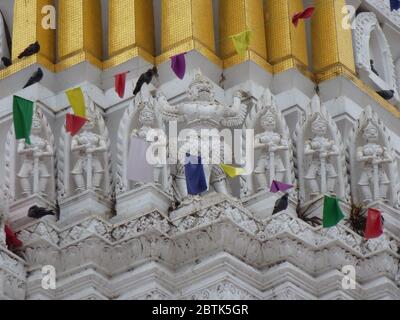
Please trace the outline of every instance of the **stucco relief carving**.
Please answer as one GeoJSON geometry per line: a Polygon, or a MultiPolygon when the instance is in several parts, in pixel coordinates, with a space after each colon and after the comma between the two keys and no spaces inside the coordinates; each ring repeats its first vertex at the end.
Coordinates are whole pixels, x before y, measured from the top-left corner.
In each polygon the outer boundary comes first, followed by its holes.
{"type": "Polygon", "coordinates": [[[299,192],[301,201],[306,202],[322,195],[331,194],[343,199],[349,199],[349,193],[345,155],[345,149],[341,139],[341,135],[335,123],[327,112],[324,105],[321,102],[319,96],[315,95],[311,101],[305,118],[301,118],[294,134],[293,138],[297,143],[297,149],[295,155],[297,163],[297,176],[300,189],[299,192]]]}
{"type": "MultiPolygon", "coordinates": [[[[163,136],[166,140],[166,132],[160,107],[157,102],[160,98],[161,92],[155,98],[150,94],[148,86],[145,85],[142,89],[141,93],[132,101],[123,116],[118,133],[117,150],[118,148],[117,159],[117,172],[116,191],[118,195],[143,185],[144,183],[129,181],[127,175],[128,159],[131,136],[134,136],[142,139],[148,141],[148,133],[151,131],[160,133],[159,137],[163,136]]],[[[168,194],[172,194],[171,185],[170,168],[165,164],[169,162],[167,157],[164,163],[158,164],[154,166],[154,184],[159,187],[168,194]]],[[[165,148],[168,142],[160,140],[165,148]]]]}
{"type": "Polygon", "coordinates": [[[248,292],[227,281],[218,284],[202,290],[191,295],[189,299],[192,300],[255,300],[256,298],[248,292]]]}
{"type": "Polygon", "coordinates": [[[215,88],[211,81],[202,75],[200,71],[197,71],[187,91],[188,101],[175,105],[170,105],[163,95],[159,96],[158,103],[163,114],[164,119],[170,122],[175,121],[180,122],[181,126],[178,134],[187,129],[191,130],[190,134],[183,136],[181,141],[178,141],[178,150],[176,170],[177,174],[174,180],[174,184],[175,196],[180,203],[191,203],[192,197],[188,194],[185,173],[185,153],[190,152],[194,156],[200,156],[204,157],[202,148],[205,144],[203,139],[207,140],[208,156],[214,160],[204,164],[205,176],[209,191],[213,191],[230,196],[231,192],[229,189],[224,171],[221,169],[220,164],[225,162],[224,155],[232,152],[232,146],[225,141],[220,145],[208,142],[211,139],[221,141],[218,130],[235,127],[242,125],[246,115],[247,109],[246,105],[242,103],[242,93],[238,91],[234,93],[232,106],[224,105],[215,99],[215,88]],[[202,129],[210,130],[208,134],[203,135],[202,129]]]}
{"type": "Polygon", "coordinates": [[[351,179],[352,196],[355,203],[362,203],[367,205],[375,201],[382,201],[394,206],[398,206],[398,176],[394,161],[392,148],[387,130],[376,114],[372,110],[369,105],[360,117],[350,133],[348,144],[351,179]]]}
{"type": "Polygon", "coordinates": [[[34,108],[34,112],[30,139],[32,144],[27,144],[23,138],[17,142],[15,138],[14,127],[11,128],[7,136],[5,158],[5,180],[4,189],[6,196],[11,202],[16,200],[34,195],[40,196],[52,202],[55,200],[55,180],[54,137],[46,118],[38,104],[34,108]]]}
{"type": "Polygon", "coordinates": [[[249,112],[243,127],[244,130],[249,129],[255,130],[255,141],[254,145],[256,153],[255,158],[255,168],[253,176],[242,177],[241,182],[241,190],[242,196],[249,196],[254,193],[260,191],[268,191],[271,185],[273,180],[284,182],[291,184],[295,184],[292,158],[292,150],[290,134],[284,118],[276,105],[275,98],[268,88],[249,112]]]}
{"type": "Polygon", "coordinates": [[[386,19],[387,19],[392,23],[399,28],[400,28],[400,15],[399,17],[397,10],[391,11],[390,7],[390,3],[389,1],[375,0],[365,0],[368,4],[372,6],[379,12],[384,15],[386,19]]]}
{"type": "Polygon", "coordinates": [[[62,200],[84,191],[89,190],[100,194],[107,199],[111,199],[113,190],[113,183],[111,171],[111,155],[109,133],[103,118],[94,102],[86,95],[85,99],[87,107],[87,122],[80,132],[76,136],[72,137],[66,132],[65,127],[63,127],[60,140],[58,154],[58,192],[59,200],[62,200]]]}

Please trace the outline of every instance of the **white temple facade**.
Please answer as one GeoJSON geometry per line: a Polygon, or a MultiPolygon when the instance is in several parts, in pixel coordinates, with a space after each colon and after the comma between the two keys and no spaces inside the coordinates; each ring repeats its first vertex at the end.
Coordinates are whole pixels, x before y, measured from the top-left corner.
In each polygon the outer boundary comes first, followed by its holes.
{"type": "Polygon", "coordinates": [[[339,299],[352,300],[400,300],[400,11],[390,11],[389,0],[189,0],[126,0],[132,13],[126,13],[117,0],[90,1],[80,7],[77,1],[1,0],[0,8],[12,38],[12,49],[8,48],[5,28],[0,15],[0,55],[12,58],[12,67],[0,66],[0,299],[36,300],[81,299],[104,300],[180,299],[295,300],[339,299]],[[154,165],[153,183],[130,182],[128,175],[131,137],[145,139],[155,130],[165,135],[157,140],[160,150],[165,150],[165,161],[154,165]],[[206,151],[217,155],[217,161],[204,164],[208,190],[197,197],[188,194],[182,146],[201,138],[204,130],[221,143],[207,144],[206,151]],[[13,95],[35,101],[30,145],[15,138],[13,122],[13,95]],[[84,94],[88,121],[74,138],[65,130],[65,115],[72,110],[64,91],[80,86],[84,94]],[[384,234],[376,239],[366,240],[354,223],[354,218],[365,218],[368,208],[380,209],[384,218],[384,234]],[[325,230],[321,225],[325,195],[337,197],[345,217],[337,226],[325,230]],[[269,188],[273,180],[292,185],[286,210],[272,215],[275,203],[282,194],[270,193],[269,188]],[[253,38],[245,57],[236,54],[228,36],[241,32],[243,28],[253,30],[253,38]],[[139,76],[157,65],[159,75],[135,97],[132,93],[139,76]],[[44,28],[39,18],[43,5],[55,6],[57,25],[55,30],[44,28]],[[186,75],[181,81],[172,71],[170,57],[186,52],[186,75]],[[7,249],[4,228],[5,223],[14,229],[23,246],[15,250],[7,249]],[[294,27],[291,20],[292,15],[311,5],[316,7],[314,16],[294,27]],[[128,70],[125,97],[119,98],[114,88],[114,75],[128,70]],[[28,217],[28,209],[35,205],[55,211],[57,215],[34,220],[28,217]],[[37,39],[41,44],[41,52],[20,61],[17,54],[37,39]],[[246,174],[232,179],[220,167],[230,159],[233,166],[246,168],[246,174]],[[39,66],[45,72],[42,81],[24,89],[20,89],[39,66]],[[23,29],[26,18],[35,32],[23,29]],[[235,14],[234,10],[245,13],[244,23],[235,14]],[[393,94],[385,100],[377,91],[393,94]],[[124,19],[133,23],[128,28],[122,23],[124,19]],[[72,11],[80,18],[67,17],[72,11]]]}

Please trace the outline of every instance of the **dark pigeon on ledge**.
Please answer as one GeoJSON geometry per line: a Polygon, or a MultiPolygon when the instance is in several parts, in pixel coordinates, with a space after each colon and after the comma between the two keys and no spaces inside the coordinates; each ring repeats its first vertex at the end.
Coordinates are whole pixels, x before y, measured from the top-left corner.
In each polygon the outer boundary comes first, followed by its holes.
{"type": "Polygon", "coordinates": [[[18,59],[22,59],[22,58],[31,56],[39,52],[40,50],[40,45],[38,41],[37,41],[34,43],[29,45],[18,57],[18,59]]]}
{"type": "Polygon", "coordinates": [[[288,207],[289,201],[288,203],[289,194],[287,193],[285,193],[282,197],[277,200],[274,207],[272,215],[274,215],[278,213],[287,209],[288,207]]]}
{"type": "Polygon", "coordinates": [[[12,63],[10,59],[6,57],[2,57],[1,60],[4,66],[7,67],[8,67],[12,65],[12,63]]]}
{"type": "Polygon", "coordinates": [[[158,77],[158,71],[156,67],[152,67],[154,68],[148,70],[140,76],[136,84],[133,94],[135,96],[140,92],[142,87],[144,83],[149,84],[150,84],[154,76],[158,77]]]}
{"type": "Polygon", "coordinates": [[[383,90],[381,91],[377,91],[377,95],[378,93],[383,99],[387,100],[391,100],[394,96],[394,90],[383,90]]]}
{"type": "Polygon", "coordinates": [[[26,88],[32,85],[41,81],[43,77],[43,72],[41,68],[38,68],[38,69],[31,77],[23,88],[26,88]]]}
{"type": "Polygon", "coordinates": [[[53,211],[43,208],[36,206],[34,206],[30,208],[28,212],[28,217],[35,219],[40,219],[46,216],[55,216],[55,214],[53,211]]]}

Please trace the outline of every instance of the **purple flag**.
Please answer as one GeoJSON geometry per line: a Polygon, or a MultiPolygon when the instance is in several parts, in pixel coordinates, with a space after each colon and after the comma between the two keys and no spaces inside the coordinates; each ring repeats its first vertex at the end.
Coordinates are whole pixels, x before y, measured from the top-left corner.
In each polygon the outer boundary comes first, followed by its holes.
{"type": "Polygon", "coordinates": [[[127,169],[127,176],[128,180],[139,182],[148,183],[154,182],[154,171],[153,166],[149,164],[146,158],[146,154],[147,150],[151,145],[146,141],[137,137],[132,137],[131,139],[127,169]]]}
{"type": "Polygon", "coordinates": [[[400,9],[400,0],[390,0],[390,7],[391,11],[398,10],[400,9]]]}
{"type": "Polygon", "coordinates": [[[280,192],[278,191],[284,192],[294,187],[291,185],[280,182],[274,180],[271,185],[270,191],[271,193],[275,193],[280,192]]]}
{"type": "Polygon", "coordinates": [[[174,72],[177,76],[178,78],[182,80],[184,78],[186,70],[186,66],[185,55],[187,53],[184,53],[171,57],[171,67],[174,72]]]}

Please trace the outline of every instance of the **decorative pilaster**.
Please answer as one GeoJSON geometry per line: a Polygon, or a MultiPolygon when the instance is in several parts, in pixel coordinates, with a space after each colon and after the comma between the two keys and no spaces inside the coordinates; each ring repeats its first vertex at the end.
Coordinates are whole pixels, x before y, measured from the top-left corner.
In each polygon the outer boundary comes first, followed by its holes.
{"type": "Polygon", "coordinates": [[[271,68],[267,61],[267,53],[265,33],[264,17],[263,0],[221,0],[219,3],[220,6],[219,11],[220,44],[221,56],[225,68],[235,65],[247,60],[251,60],[256,63],[265,68],[271,68]],[[229,37],[236,34],[250,29],[252,33],[251,41],[249,49],[244,57],[237,54],[232,41],[229,37]]]}
{"type": "Polygon", "coordinates": [[[220,60],[215,54],[215,44],[212,0],[162,0],[162,34],[161,55],[157,59],[158,64],[167,60],[172,56],[184,52],[188,52],[192,50],[196,50],[215,63],[220,65],[220,60]]]}
{"type": "Polygon", "coordinates": [[[294,14],[303,10],[303,4],[302,0],[270,0],[265,2],[266,8],[265,14],[266,24],[266,31],[268,58],[268,62],[273,65],[275,74],[296,67],[302,70],[307,69],[308,64],[307,45],[304,21],[300,21],[296,29],[290,20],[294,14]]]}
{"type": "Polygon", "coordinates": [[[102,69],[102,21],[101,4],[99,0],[64,0],[59,2],[58,23],[58,63],[56,67],[56,71],[62,71],[84,61],[88,61],[102,69]]]}
{"type": "Polygon", "coordinates": [[[313,66],[317,81],[322,81],[344,73],[355,74],[355,68],[351,29],[344,29],[342,26],[342,20],[344,16],[342,9],[346,4],[346,0],[315,0],[315,4],[316,9],[312,21],[312,39],[313,61],[313,66]]]}
{"type": "Polygon", "coordinates": [[[154,18],[153,13],[153,5],[152,1],[144,0],[110,0],[108,15],[109,20],[108,35],[108,45],[109,59],[103,64],[106,69],[123,63],[137,56],[141,56],[153,64],[153,57],[155,52],[154,47],[154,24],[152,22],[154,18]]]}

